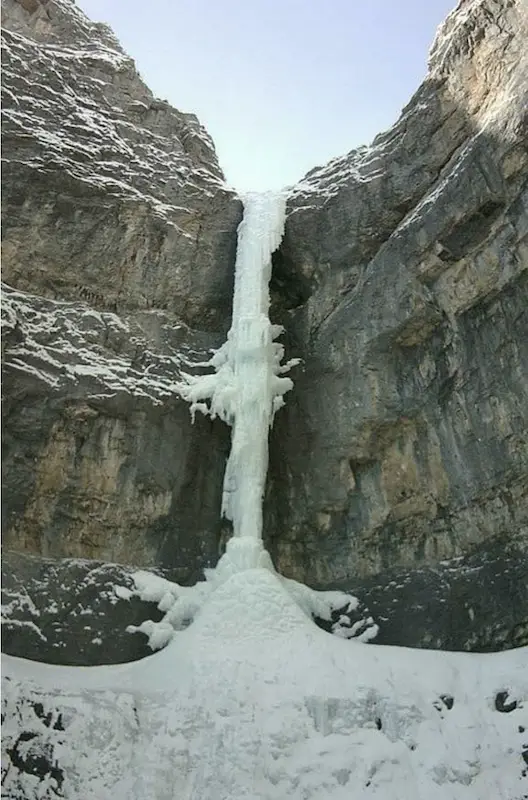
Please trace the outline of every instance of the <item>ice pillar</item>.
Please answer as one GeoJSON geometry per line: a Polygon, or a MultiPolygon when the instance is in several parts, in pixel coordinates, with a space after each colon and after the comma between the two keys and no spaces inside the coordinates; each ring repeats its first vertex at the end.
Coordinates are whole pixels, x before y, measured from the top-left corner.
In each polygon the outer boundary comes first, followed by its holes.
{"type": "Polygon", "coordinates": [[[281,365],[284,349],[276,340],[283,328],[271,324],[269,317],[269,285],[272,253],[278,248],[283,235],[285,216],[285,198],[282,193],[259,193],[244,195],[244,217],[238,228],[238,237],[232,322],[227,341],[215,354],[209,363],[216,370],[214,375],[188,376],[180,392],[190,402],[192,414],[197,410],[221,418],[232,426],[232,444],[224,481],[222,513],[233,522],[234,537],[250,539],[260,543],[262,536],[262,506],[268,463],[268,435],[274,414],[283,403],[283,394],[293,387],[291,379],[283,376],[297,360],[281,365]]]}

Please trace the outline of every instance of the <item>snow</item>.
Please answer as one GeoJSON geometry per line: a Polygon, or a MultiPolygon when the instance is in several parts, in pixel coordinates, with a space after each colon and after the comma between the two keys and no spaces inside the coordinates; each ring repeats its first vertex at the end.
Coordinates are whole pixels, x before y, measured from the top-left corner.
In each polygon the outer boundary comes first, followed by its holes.
{"type": "Polygon", "coordinates": [[[21,620],[14,618],[10,618],[4,621],[3,619],[3,624],[8,628],[28,628],[35,632],[40,639],[45,642],[47,641],[47,637],[43,634],[40,628],[31,620],[21,620]]]}
{"type": "MultiPolygon", "coordinates": [[[[528,649],[490,655],[460,654],[367,645],[334,637],[316,627],[294,601],[278,576],[263,568],[235,573],[212,592],[192,623],[163,650],[140,662],[108,667],[82,668],[55,667],[7,657],[4,661],[5,747],[11,748],[21,730],[36,733],[27,746],[45,749],[50,760],[62,769],[62,796],[87,800],[131,800],[187,798],[194,800],[284,800],[349,800],[356,797],[383,800],[520,800],[528,792],[520,753],[527,737],[518,728],[528,726],[528,649]],[[518,704],[509,714],[497,711],[493,700],[503,690],[518,704]],[[36,702],[61,725],[43,725],[34,712],[36,702]]],[[[39,779],[8,764],[4,786],[5,798],[36,797],[39,779]]]]}
{"type": "Polygon", "coordinates": [[[239,573],[257,568],[274,576],[281,584],[300,611],[310,619],[317,618],[332,622],[332,632],[345,639],[354,637],[365,643],[376,637],[379,628],[371,617],[359,619],[351,625],[348,614],[359,606],[357,598],[340,591],[316,591],[296,581],[280,576],[275,570],[268,552],[264,548],[261,540],[252,540],[248,537],[233,537],[228,543],[226,551],[215,568],[205,570],[205,579],[192,586],[181,586],[166,579],[146,571],[138,571],[130,575],[134,583],[134,589],[117,585],[114,592],[120,599],[130,599],[134,594],[146,602],[156,602],[160,611],[165,614],[160,622],[147,620],[137,626],[131,625],[126,629],[130,632],[142,632],[147,636],[150,647],[154,650],[164,647],[172,639],[175,632],[185,629],[195,618],[217,589],[239,573]]]}

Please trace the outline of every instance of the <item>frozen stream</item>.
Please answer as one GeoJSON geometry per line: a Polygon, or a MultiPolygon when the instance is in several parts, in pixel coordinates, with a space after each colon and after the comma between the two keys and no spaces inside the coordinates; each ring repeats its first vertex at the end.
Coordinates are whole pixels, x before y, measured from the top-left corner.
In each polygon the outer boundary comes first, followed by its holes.
{"type": "Polygon", "coordinates": [[[191,408],[193,415],[197,410],[219,417],[233,427],[231,451],[225,474],[222,513],[233,522],[234,536],[259,542],[262,537],[262,503],[268,464],[268,437],[274,414],[284,404],[283,395],[293,387],[291,379],[282,376],[298,361],[293,360],[281,366],[284,348],[274,340],[282,333],[282,328],[271,324],[268,316],[272,253],[277,249],[282,239],[285,217],[285,195],[271,193],[249,194],[244,199],[244,216],[238,230],[238,242],[235,272],[232,325],[226,342],[209,362],[216,374],[199,377],[188,377],[188,385],[182,389],[183,396],[192,403],[191,408]]]}

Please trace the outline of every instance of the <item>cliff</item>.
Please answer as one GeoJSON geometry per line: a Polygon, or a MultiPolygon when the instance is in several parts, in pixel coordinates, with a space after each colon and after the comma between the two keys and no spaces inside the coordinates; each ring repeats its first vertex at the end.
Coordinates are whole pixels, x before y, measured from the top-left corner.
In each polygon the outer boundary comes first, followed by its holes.
{"type": "Polygon", "coordinates": [[[528,513],[527,382],[528,377],[527,248],[528,17],[524,2],[468,0],[461,2],[439,30],[431,50],[428,75],[394,126],[371,143],[310,172],[290,196],[285,240],[275,263],[276,314],[286,326],[293,355],[304,358],[304,369],[292,375],[296,386],[274,429],[267,518],[278,568],[313,584],[350,587],[390,620],[384,628],[399,628],[398,643],[413,644],[419,635],[430,646],[491,649],[526,642],[526,556],[528,513]]]}
{"type": "Polygon", "coordinates": [[[4,4],[3,95],[3,280],[9,285],[4,300],[4,544],[9,548],[51,557],[74,556],[132,563],[163,563],[163,550],[179,553],[187,575],[217,554],[218,513],[228,432],[202,419],[192,428],[187,408],[171,388],[183,365],[205,358],[228,324],[232,291],[232,269],[241,204],[226,187],[210,139],[193,115],[183,114],[151,95],[109,28],[90,22],[72,2],[20,3],[14,1],[4,4]]]}
{"type": "MultiPolygon", "coordinates": [[[[266,540],[280,572],[319,587],[352,589],[380,622],[380,642],[468,650],[504,649],[527,642],[526,535],[528,520],[526,235],[527,231],[527,14],[522,0],[463,0],[440,29],[431,52],[429,74],[394,126],[372,143],[309,173],[290,193],[285,240],[274,261],[273,316],[287,327],[288,355],[304,359],[292,373],[295,386],[274,424],[265,514],[266,540]]],[[[68,0],[9,0],[4,4],[3,255],[4,530],[7,605],[12,618],[3,642],[8,652],[61,663],[95,663],[139,657],[145,649],[123,630],[151,609],[128,610],[107,589],[133,566],[157,568],[176,581],[191,582],[216,561],[230,532],[218,518],[229,431],[199,416],[192,427],[187,407],[173,390],[182,368],[203,360],[221,342],[229,322],[236,235],[242,204],[225,185],[210,139],[196,119],[154,98],[107,26],[92,23],[68,0]]]]}

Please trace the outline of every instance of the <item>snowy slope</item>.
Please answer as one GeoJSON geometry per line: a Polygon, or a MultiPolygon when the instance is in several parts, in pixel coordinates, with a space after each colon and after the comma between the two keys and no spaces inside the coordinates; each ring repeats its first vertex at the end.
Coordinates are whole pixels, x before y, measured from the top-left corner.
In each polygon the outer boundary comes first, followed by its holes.
{"type": "Polygon", "coordinates": [[[528,796],[526,769],[528,677],[528,651],[524,649],[491,655],[458,654],[372,646],[333,637],[317,628],[301,611],[275,576],[266,570],[251,570],[237,574],[215,591],[194,622],[164,650],[140,662],[121,666],[85,668],[54,667],[6,657],[4,663],[5,761],[4,798],[64,797],[73,800],[164,800],[172,797],[199,800],[284,800],[349,800],[356,797],[383,800],[485,800],[519,800],[528,796]]]}

